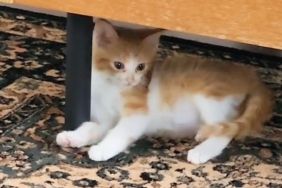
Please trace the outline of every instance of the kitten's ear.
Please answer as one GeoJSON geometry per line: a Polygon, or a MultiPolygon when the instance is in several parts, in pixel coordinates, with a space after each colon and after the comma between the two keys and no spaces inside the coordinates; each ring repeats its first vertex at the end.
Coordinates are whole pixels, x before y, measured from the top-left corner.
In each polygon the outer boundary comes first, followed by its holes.
{"type": "Polygon", "coordinates": [[[94,41],[97,46],[102,47],[106,47],[111,44],[118,40],[118,34],[114,28],[110,23],[105,20],[99,19],[97,19],[95,23],[94,31],[93,36],[94,41]]]}
{"type": "Polygon", "coordinates": [[[156,53],[158,48],[159,40],[161,35],[164,34],[165,30],[161,29],[155,29],[157,30],[153,30],[149,35],[144,38],[142,42],[142,46],[146,49],[151,49],[149,50],[153,53],[156,53]]]}

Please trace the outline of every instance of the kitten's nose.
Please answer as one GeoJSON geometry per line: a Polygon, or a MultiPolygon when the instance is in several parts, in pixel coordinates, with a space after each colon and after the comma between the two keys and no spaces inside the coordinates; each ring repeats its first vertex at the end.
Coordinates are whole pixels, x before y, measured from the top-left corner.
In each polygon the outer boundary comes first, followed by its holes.
{"type": "Polygon", "coordinates": [[[128,83],[132,83],[134,81],[134,77],[133,76],[129,76],[129,78],[128,76],[126,80],[127,82],[128,83]]]}

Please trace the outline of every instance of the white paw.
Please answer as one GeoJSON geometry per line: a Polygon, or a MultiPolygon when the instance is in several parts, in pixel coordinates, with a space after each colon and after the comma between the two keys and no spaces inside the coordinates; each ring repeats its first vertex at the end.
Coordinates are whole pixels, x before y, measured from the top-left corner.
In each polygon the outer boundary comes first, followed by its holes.
{"type": "Polygon", "coordinates": [[[93,146],[89,149],[88,154],[88,155],[91,160],[98,161],[106,161],[115,156],[115,155],[112,150],[106,147],[98,146],[100,145],[97,145],[93,146]]]}
{"type": "Polygon", "coordinates": [[[59,133],[56,138],[56,142],[59,146],[66,147],[71,147],[78,148],[83,146],[87,143],[85,143],[85,138],[77,134],[73,131],[64,131],[60,133],[59,133]]]}
{"type": "Polygon", "coordinates": [[[194,148],[188,151],[187,157],[187,161],[192,163],[195,164],[201,164],[206,162],[211,159],[209,153],[208,155],[207,151],[206,151],[201,148],[197,147],[195,148],[194,148]]]}
{"type": "Polygon", "coordinates": [[[57,145],[64,147],[68,147],[70,146],[70,142],[68,138],[67,133],[66,131],[62,131],[64,132],[60,132],[56,137],[56,141],[57,145]]]}

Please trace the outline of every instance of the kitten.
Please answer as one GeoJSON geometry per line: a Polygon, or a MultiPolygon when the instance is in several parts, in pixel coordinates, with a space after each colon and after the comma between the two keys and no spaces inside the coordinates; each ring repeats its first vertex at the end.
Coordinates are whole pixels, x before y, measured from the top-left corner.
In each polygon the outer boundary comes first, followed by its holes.
{"type": "Polygon", "coordinates": [[[88,153],[89,157],[93,160],[98,161],[108,160],[123,151],[138,139],[145,135],[167,136],[177,138],[193,136],[201,143],[194,148],[188,151],[187,160],[192,163],[197,164],[204,163],[220,154],[233,138],[242,138],[260,130],[264,122],[268,120],[271,115],[273,103],[272,94],[259,79],[254,70],[238,64],[226,63],[216,60],[200,58],[194,56],[174,55],[161,62],[155,62],[155,58],[159,37],[163,31],[157,30],[137,31],[115,28],[109,23],[103,20],[97,20],[93,36],[93,52],[91,121],[83,123],[80,127],[73,131],[63,131],[57,135],[57,144],[64,147],[81,147],[87,145],[92,145],[88,153]]]}

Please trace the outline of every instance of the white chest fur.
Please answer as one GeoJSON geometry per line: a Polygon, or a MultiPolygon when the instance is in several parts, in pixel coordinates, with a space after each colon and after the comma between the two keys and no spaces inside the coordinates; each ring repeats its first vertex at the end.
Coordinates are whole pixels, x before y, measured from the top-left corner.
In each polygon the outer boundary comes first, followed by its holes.
{"type": "Polygon", "coordinates": [[[91,88],[91,121],[95,121],[99,123],[101,123],[101,121],[107,121],[112,120],[118,118],[120,112],[121,106],[121,102],[120,91],[117,86],[116,86],[108,81],[106,77],[100,73],[94,70],[92,71],[91,88]]]}

